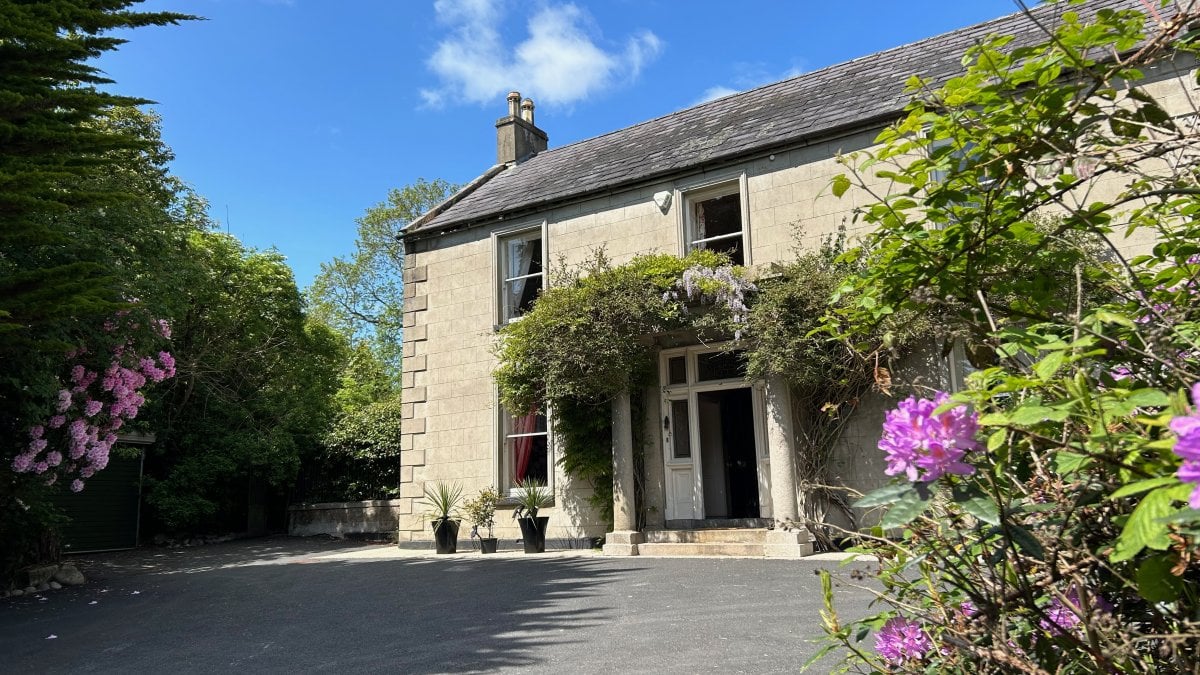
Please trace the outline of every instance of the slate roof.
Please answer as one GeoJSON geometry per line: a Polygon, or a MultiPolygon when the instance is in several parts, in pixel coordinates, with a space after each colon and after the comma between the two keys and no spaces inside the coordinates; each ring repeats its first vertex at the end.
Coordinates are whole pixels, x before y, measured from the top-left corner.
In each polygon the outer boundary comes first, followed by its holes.
{"type": "MultiPolygon", "coordinates": [[[[962,72],[961,58],[968,47],[990,34],[1013,35],[1015,45],[1039,43],[1045,34],[1022,13],[1017,13],[800,75],[793,78],[715,100],[613,132],[543,152],[517,165],[493,167],[454,197],[407,226],[407,236],[489,222],[508,213],[522,212],[713,164],[823,136],[882,123],[897,116],[910,99],[903,89],[908,77],[916,73],[937,84],[962,72]]],[[[1070,7],[1084,16],[1100,9],[1138,6],[1137,0],[1091,0],[1082,7],[1070,7]]],[[[1035,7],[1034,14],[1042,24],[1054,24],[1066,7],[1064,2],[1035,7]]]]}

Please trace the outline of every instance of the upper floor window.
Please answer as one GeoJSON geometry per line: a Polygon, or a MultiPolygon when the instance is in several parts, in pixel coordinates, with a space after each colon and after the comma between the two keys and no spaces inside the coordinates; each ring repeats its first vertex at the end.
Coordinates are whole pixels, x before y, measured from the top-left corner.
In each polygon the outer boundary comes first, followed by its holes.
{"type": "Polygon", "coordinates": [[[745,265],[747,261],[744,214],[741,181],[735,181],[708,188],[684,193],[684,228],[688,252],[698,249],[708,249],[726,253],[735,265],[745,265]]]}
{"type": "Polygon", "coordinates": [[[544,287],[544,263],[542,230],[539,228],[497,238],[497,243],[500,284],[499,313],[500,323],[507,323],[525,315],[544,287]]]}

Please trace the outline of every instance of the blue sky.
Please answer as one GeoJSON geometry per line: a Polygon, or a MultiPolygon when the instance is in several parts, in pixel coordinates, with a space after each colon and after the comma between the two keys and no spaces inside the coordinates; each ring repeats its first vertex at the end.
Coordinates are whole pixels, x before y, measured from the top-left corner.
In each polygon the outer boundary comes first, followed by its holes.
{"type": "Polygon", "coordinates": [[[111,90],[156,100],[166,142],[178,155],[172,170],[211,202],[213,216],[251,247],[279,249],[288,259],[301,286],[308,286],[322,262],[353,251],[356,217],[395,188],[420,178],[467,182],[495,162],[495,120],[505,113],[504,94],[514,88],[535,99],[537,124],[548,133],[553,148],[685,108],[708,98],[750,88],[1015,11],[1013,0],[802,1],[612,0],[574,3],[543,0],[147,0],[140,9],[167,9],[206,17],[205,21],[128,32],[130,42],[98,63],[116,83],[111,90]]]}

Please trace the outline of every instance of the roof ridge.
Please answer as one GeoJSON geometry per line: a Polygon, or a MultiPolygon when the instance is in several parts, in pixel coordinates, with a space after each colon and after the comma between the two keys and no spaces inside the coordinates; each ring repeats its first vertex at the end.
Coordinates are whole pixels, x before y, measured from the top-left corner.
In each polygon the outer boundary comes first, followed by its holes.
{"type": "Polygon", "coordinates": [[[1020,44],[1036,42],[1042,25],[1060,22],[1063,12],[1072,9],[1087,17],[1106,9],[1137,7],[1138,0],[1088,0],[1080,4],[1047,3],[903,44],[692,106],[542,152],[483,181],[473,193],[461,195],[458,202],[407,229],[409,233],[483,222],[487,219],[587,195],[624,185],[727,162],[753,151],[857,128],[900,114],[909,95],[903,85],[913,73],[937,83],[962,71],[963,50],[988,35],[1013,36],[1020,44]]]}
{"type": "MultiPolygon", "coordinates": [[[[714,104],[722,101],[790,83],[803,78],[814,77],[831,70],[869,59],[876,59],[892,52],[913,48],[923,43],[942,40],[949,35],[973,32],[988,24],[997,24],[1029,12],[1040,13],[1047,13],[1053,8],[1066,4],[1065,0],[1053,0],[1032,8],[1028,8],[906,43],[855,57],[787,78],[762,84],[752,88],[735,92],[664,114],[659,116],[543,151],[540,155],[545,155],[620,133],[714,104]]],[[[1105,0],[1091,0],[1101,2],[1105,0]]]]}

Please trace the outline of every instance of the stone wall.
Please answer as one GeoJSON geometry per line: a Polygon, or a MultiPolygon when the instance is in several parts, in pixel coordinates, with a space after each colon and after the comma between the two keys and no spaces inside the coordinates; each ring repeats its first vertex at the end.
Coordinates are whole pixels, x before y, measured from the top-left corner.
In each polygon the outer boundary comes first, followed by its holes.
{"type": "Polygon", "coordinates": [[[288,510],[288,534],[295,536],[329,535],[340,538],[369,535],[373,538],[394,538],[398,520],[404,510],[411,507],[410,501],[397,499],[291,505],[288,510]]]}

